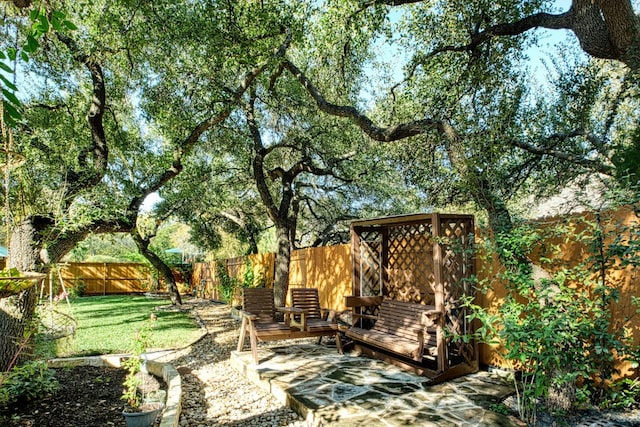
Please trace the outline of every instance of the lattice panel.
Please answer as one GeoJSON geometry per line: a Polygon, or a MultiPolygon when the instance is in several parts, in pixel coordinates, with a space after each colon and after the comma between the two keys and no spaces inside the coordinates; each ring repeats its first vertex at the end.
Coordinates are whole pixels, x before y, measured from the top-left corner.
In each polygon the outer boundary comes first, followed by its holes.
{"type": "MultiPolygon", "coordinates": [[[[376,296],[381,295],[381,288],[383,267],[382,266],[383,238],[380,230],[362,231],[360,235],[359,260],[359,267],[360,275],[359,282],[361,296],[376,296]]],[[[363,314],[376,315],[376,307],[365,307],[362,311],[363,314]]]]}
{"type": "MultiPolygon", "coordinates": [[[[468,295],[473,292],[470,282],[470,278],[473,273],[473,223],[470,219],[466,221],[442,221],[440,229],[441,245],[443,253],[442,277],[444,288],[445,316],[445,328],[455,334],[470,334],[470,326],[467,321],[467,314],[465,309],[459,307],[459,301],[462,295],[468,295]]],[[[475,346],[473,342],[466,343],[460,340],[453,341],[449,339],[449,351],[470,361],[475,359],[475,346]]]]}
{"type": "Polygon", "coordinates": [[[386,272],[386,279],[383,286],[383,295],[391,299],[402,301],[419,302],[431,305],[434,304],[434,292],[433,241],[431,224],[420,223],[422,224],[405,224],[394,226],[388,228],[387,247],[388,255],[386,272]]]}
{"type": "Polygon", "coordinates": [[[382,271],[382,234],[377,230],[372,231],[366,231],[362,233],[360,237],[359,257],[360,267],[359,265],[360,275],[359,281],[360,285],[360,295],[367,296],[375,296],[380,295],[382,271]]]}

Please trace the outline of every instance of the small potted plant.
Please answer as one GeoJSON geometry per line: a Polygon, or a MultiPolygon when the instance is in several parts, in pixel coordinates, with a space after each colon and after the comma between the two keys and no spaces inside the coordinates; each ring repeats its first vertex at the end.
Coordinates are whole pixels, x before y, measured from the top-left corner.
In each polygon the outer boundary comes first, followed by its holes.
{"type": "Polygon", "coordinates": [[[144,354],[150,343],[149,334],[150,330],[150,326],[147,322],[144,327],[139,330],[136,335],[130,357],[125,360],[121,366],[127,370],[125,379],[123,393],[121,398],[125,401],[125,407],[123,413],[128,427],[149,427],[153,425],[158,414],[164,407],[163,403],[156,401],[147,401],[145,398],[144,381],[142,375],[146,372],[145,365],[146,361],[144,354]]]}

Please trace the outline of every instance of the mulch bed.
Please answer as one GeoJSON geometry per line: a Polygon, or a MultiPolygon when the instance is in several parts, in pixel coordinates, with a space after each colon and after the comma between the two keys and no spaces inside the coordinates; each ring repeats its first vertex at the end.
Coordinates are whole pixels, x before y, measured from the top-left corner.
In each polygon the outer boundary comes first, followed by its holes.
{"type": "MultiPolygon", "coordinates": [[[[56,369],[56,377],[60,385],[56,393],[40,401],[22,402],[6,408],[0,408],[0,425],[10,427],[59,427],[82,426],[92,427],[115,426],[124,426],[125,422],[122,413],[124,402],[120,398],[122,394],[122,383],[125,377],[125,371],[121,369],[102,367],[78,366],[80,367],[56,369]]],[[[148,376],[145,381],[145,391],[152,391],[164,387],[154,376],[148,376]]]]}

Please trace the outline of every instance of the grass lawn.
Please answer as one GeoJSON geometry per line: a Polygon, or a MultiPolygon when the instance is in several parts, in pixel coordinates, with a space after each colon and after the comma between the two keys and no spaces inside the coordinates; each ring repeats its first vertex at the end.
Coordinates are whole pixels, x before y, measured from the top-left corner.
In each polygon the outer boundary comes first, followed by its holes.
{"type": "MultiPolygon", "coordinates": [[[[151,299],[141,296],[118,295],[75,298],[71,300],[71,307],[77,321],[76,335],[53,341],[43,341],[38,344],[37,354],[46,357],[58,357],[81,356],[127,352],[131,347],[137,331],[147,322],[151,322],[152,326],[151,336],[153,349],[180,347],[186,345],[199,337],[201,332],[194,319],[188,313],[167,311],[155,311],[158,320],[150,321],[150,316],[155,307],[170,304],[169,299],[151,299]]],[[[55,310],[66,310],[66,304],[62,300],[55,310]]]]}

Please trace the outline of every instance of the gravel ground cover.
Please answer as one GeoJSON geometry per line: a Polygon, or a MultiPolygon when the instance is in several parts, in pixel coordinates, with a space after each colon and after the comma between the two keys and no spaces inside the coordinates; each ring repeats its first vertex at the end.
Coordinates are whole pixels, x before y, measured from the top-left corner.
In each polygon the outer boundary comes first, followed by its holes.
{"type": "Polygon", "coordinates": [[[181,373],[183,392],[182,411],[179,422],[180,426],[191,427],[218,426],[290,426],[297,427],[306,426],[305,422],[294,412],[263,391],[231,367],[229,360],[230,352],[236,349],[240,322],[230,317],[228,306],[207,301],[190,300],[186,302],[185,306],[194,308],[208,333],[204,338],[187,348],[161,357],[160,361],[171,363],[181,373]]]}

